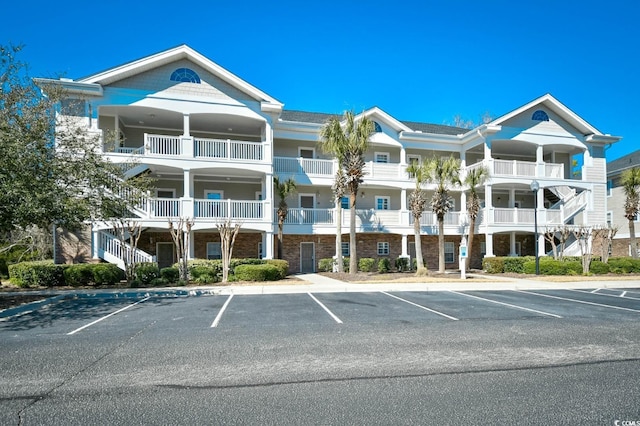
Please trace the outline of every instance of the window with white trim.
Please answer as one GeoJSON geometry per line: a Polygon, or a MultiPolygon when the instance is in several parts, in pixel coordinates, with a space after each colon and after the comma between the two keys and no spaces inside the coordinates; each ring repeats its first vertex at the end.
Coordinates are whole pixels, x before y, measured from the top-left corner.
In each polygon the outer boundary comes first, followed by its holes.
{"type": "Polygon", "coordinates": [[[350,247],[349,242],[341,242],[341,250],[342,256],[350,256],[350,247]]]}
{"type": "Polygon", "coordinates": [[[389,163],[390,161],[390,154],[387,152],[375,152],[374,157],[374,161],[377,163],[389,163]]]}
{"type": "Polygon", "coordinates": [[[176,193],[175,189],[160,188],[156,188],[156,197],[159,198],[176,198],[176,193]]]}
{"type": "Polygon", "coordinates": [[[486,254],[486,242],[482,241],[481,243],[480,241],[480,250],[481,256],[485,256],[486,254]]]}
{"type": "Polygon", "coordinates": [[[316,149],[312,148],[298,147],[299,157],[304,158],[311,159],[315,158],[315,150],[316,149]]]}
{"type": "Polygon", "coordinates": [[[390,251],[388,242],[378,242],[377,245],[377,254],[380,256],[388,256],[390,251]]]}
{"type": "Polygon", "coordinates": [[[613,185],[613,181],[614,180],[611,179],[607,180],[607,195],[609,198],[612,194],[613,185]]]}
{"type": "Polygon", "coordinates": [[[444,251],[445,263],[454,263],[455,259],[455,244],[452,242],[445,242],[444,247],[444,251]]]}
{"type": "Polygon", "coordinates": [[[375,199],[376,210],[389,210],[390,202],[390,197],[386,196],[376,196],[375,199]]]}
{"type": "Polygon", "coordinates": [[[612,226],[613,222],[613,212],[611,211],[607,211],[606,216],[606,222],[608,226],[612,226]]]}
{"type": "Polygon", "coordinates": [[[208,242],[206,246],[207,250],[207,259],[221,259],[221,243],[219,242],[208,242]]]}

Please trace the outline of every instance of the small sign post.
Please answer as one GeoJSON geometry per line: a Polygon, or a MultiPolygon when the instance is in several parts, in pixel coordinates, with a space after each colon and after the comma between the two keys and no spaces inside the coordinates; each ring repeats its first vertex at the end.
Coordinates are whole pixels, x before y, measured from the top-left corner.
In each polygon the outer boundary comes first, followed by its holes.
{"type": "Polygon", "coordinates": [[[461,274],[461,279],[466,279],[466,270],[467,250],[466,239],[467,238],[463,237],[459,248],[459,262],[461,274]]]}

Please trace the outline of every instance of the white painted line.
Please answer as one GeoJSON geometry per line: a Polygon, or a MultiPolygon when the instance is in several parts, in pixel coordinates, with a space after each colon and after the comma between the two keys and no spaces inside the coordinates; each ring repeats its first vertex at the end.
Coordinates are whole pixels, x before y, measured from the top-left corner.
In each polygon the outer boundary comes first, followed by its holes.
{"type": "Polygon", "coordinates": [[[79,328],[68,333],[66,334],[68,335],[72,335],[78,332],[106,319],[123,311],[132,307],[149,299],[151,297],[145,297],[145,298],[138,301],[134,303],[109,314],[94,321],[79,328]]]}
{"type": "MultiPolygon", "coordinates": [[[[617,298],[624,297],[625,299],[632,300],[640,300],[640,298],[626,296],[627,291],[623,291],[622,294],[618,295],[608,294],[599,293],[597,294],[598,296],[611,297],[617,298]]],[[[568,289],[566,290],[576,292],[583,293],[587,293],[586,291],[582,291],[578,289],[568,289]]]]}
{"type": "Polygon", "coordinates": [[[453,317],[449,315],[443,313],[426,307],[407,300],[394,295],[388,293],[384,291],[381,291],[381,293],[401,301],[417,307],[433,313],[458,322],[458,318],[453,317]]]}
{"type": "Polygon", "coordinates": [[[342,324],[343,322],[334,314],[322,303],[315,297],[310,293],[306,293],[332,317],[338,324],[342,324]]]}
{"type": "Polygon", "coordinates": [[[601,289],[599,288],[593,290],[589,293],[596,293],[601,289]]]}
{"type": "Polygon", "coordinates": [[[465,296],[498,304],[514,308],[544,315],[550,316],[556,318],[562,318],[562,316],[555,314],[541,311],[524,307],[503,302],[496,301],[491,299],[484,298],[468,294],[450,290],[450,292],[461,295],[465,296]]]}
{"type": "Polygon", "coordinates": [[[515,290],[520,292],[539,296],[544,297],[556,299],[569,301],[579,303],[596,306],[604,307],[621,310],[640,313],[640,310],[633,309],[616,306],[584,301],[575,299],[565,298],[557,296],[548,295],[534,292],[519,290],[515,290]]]}
{"type": "Polygon", "coordinates": [[[226,309],[230,302],[233,297],[232,293],[225,302],[218,314],[214,320],[211,326],[211,328],[216,328],[221,319],[222,315],[226,309]]]}

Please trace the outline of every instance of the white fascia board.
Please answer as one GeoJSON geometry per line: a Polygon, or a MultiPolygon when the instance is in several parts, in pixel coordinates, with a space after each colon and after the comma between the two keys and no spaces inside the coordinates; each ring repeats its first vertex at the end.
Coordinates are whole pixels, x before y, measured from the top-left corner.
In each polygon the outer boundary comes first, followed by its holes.
{"type": "Polygon", "coordinates": [[[591,134],[593,135],[587,135],[584,139],[584,143],[588,143],[611,144],[615,143],[621,140],[623,138],[619,136],[603,135],[595,135],[591,134]]]}
{"type": "Polygon", "coordinates": [[[279,121],[274,123],[274,138],[285,139],[311,141],[319,141],[319,133],[322,125],[313,123],[305,123],[285,121],[279,121]]]}
{"type": "Polygon", "coordinates": [[[398,132],[411,131],[411,129],[398,120],[393,117],[378,107],[373,107],[355,116],[356,120],[363,116],[371,118],[372,117],[379,117],[381,121],[388,125],[398,132]]]}
{"type": "Polygon", "coordinates": [[[181,59],[189,59],[223,80],[259,101],[283,107],[283,104],[240,78],[234,74],[228,71],[186,45],[182,45],[175,48],[128,63],[118,67],[113,68],[104,72],[90,76],[82,80],[82,82],[95,83],[102,81],[113,81],[117,80],[119,75],[123,75],[127,76],[135,74],[137,69],[141,72],[159,65],[172,62],[181,59]]]}
{"type": "Polygon", "coordinates": [[[41,78],[34,78],[34,82],[39,86],[55,85],[60,86],[68,93],[79,94],[91,96],[103,96],[103,89],[100,84],[90,83],[82,83],[69,80],[41,78]]]}

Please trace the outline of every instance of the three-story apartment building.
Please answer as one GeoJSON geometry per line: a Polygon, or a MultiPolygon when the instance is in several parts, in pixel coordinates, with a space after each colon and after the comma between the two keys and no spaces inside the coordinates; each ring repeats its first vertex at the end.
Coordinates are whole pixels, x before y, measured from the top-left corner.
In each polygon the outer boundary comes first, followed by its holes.
{"type": "MultiPolygon", "coordinates": [[[[139,165],[130,173],[150,172],[157,180],[157,189],[132,214],[144,229],[139,245],[143,259],[155,258],[163,266],[173,263],[175,255],[168,228],[170,218],[185,217],[194,218],[189,258],[219,258],[220,246],[217,224],[228,218],[243,225],[233,253],[239,257],[273,257],[277,229],[273,183],[274,176],[295,179],[298,191],[288,199],[289,211],[284,228],[284,256],[293,272],[315,271],[319,259],[334,256],[336,222],[343,221],[343,254],[349,256],[349,209],[337,216],[331,190],[337,163],[318,149],[319,132],[330,114],[286,110],[282,103],[184,45],[77,80],[54,80],[83,102],[84,108],[75,114],[83,116],[88,130],[103,135],[103,152],[112,162],[126,162],[135,156],[139,165]]],[[[357,199],[357,250],[360,257],[414,257],[413,221],[407,200],[416,183],[405,171],[408,164],[435,156],[459,158],[463,175],[473,167],[486,166],[492,176],[479,191],[483,200],[470,264],[479,268],[482,256],[533,254],[536,242],[542,254],[546,252],[543,236],[534,242],[534,212],[540,228],[564,224],[602,224],[606,222],[606,176],[605,147],[621,138],[601,133],[548,93],[478,128],[470,129],[400,120],[375,107],[361,112],[376,123],[366,160],[366,176],[357,199]],[[580,173],[575,173],[572,160],[580,158],[580,173]],[[530,185],[535,179],[541,189],[534,194],[530,185]]],[[[109,223],[94,223],[86,233],[60,235],[59,259],[67,261],[89,257],[118,263],[109,223]]],[[[445,216],[445,259],[449,268],[458,268],[458,250],[462,237],[468,233],[469,222],[465,211],[467,187],[454,188],[454,209],[445,216]]],[[[437,220],[429,210],[421,218],[423,251],[429,268],[437,268],[437,220]]],[[[434,185],[425,186],[430,197],[434,185]]]]}

